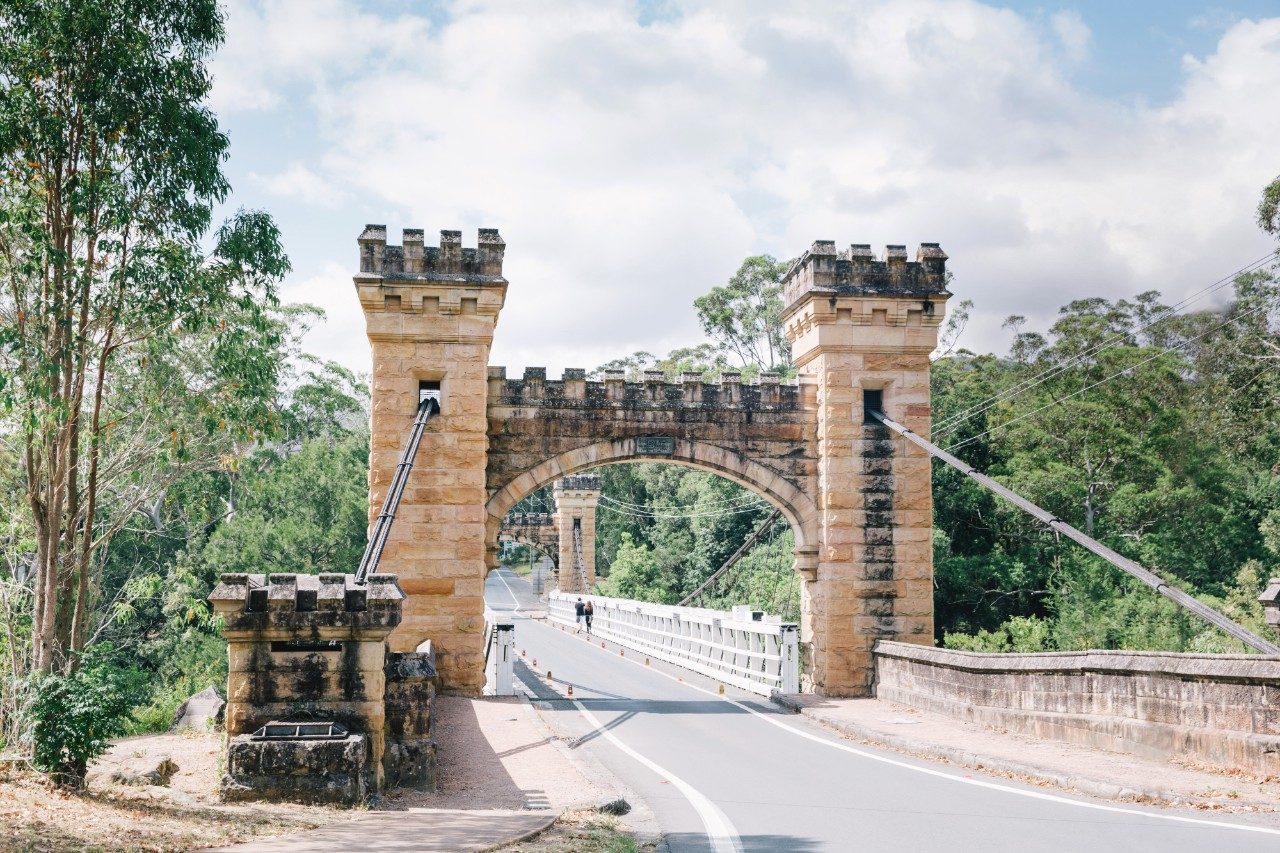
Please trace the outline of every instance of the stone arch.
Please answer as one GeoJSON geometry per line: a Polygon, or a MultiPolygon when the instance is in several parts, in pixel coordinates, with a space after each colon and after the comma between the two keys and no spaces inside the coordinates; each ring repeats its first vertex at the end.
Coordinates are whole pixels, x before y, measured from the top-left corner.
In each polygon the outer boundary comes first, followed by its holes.
{"type": "Polygon", "coordinates": [[[804,555],[810,555],[815,548],[818,513],[812,498],[778,473],[736,451],[701,441],[682,439],[674,440],[672,452],[659,454],[638,451],[636,438],[620,438],[587,445],[552,456],[518,475],[492,494],[486,504],[486,533],[487,569],[495,568],[499,529],[502,519],[519,500],[562,477],[605,465],[629,462],[665,462],[717,474],[747,489],[781,511],[794,533],[797,568],[804,569],[804,555]]]}
{"type": "Polygon", "coordinates": [[[539,541],[520,532],[505,534],[511,542],[528,547],[542,555],[551,562],[554,567],[558,564],[558,549],[546,543],[539,541]]]}

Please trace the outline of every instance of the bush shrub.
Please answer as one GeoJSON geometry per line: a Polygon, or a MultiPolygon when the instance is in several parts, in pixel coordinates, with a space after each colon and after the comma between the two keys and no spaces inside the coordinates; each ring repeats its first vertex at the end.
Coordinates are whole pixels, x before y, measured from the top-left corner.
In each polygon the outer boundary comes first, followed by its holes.
{"type": "Polygon", "coordinates": [[[39,677],[35,682],[36,696],[33,706],[33,763],[39,769],[49,774],[55,783],[62,786],[79,787],[83,785],[88,762],[106,750],[112,738],[125,733],[130,710],[144,695],[145,675],[135,669],[114,664],[105,653],[86,655],[77,671],[69,675],[52,674],[39,677]]]}

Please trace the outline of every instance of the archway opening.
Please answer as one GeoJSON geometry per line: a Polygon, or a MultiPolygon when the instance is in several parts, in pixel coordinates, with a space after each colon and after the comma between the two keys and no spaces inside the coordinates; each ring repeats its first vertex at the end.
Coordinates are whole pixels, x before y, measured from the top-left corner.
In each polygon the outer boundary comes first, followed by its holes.
{"type": "MultiPolygon", "coordinates": [[[[589,473],[598,477],[600,495],[593,511],[593,592],[612,597],[670,605],[682,604],[726,611],[740,604],[790,623],[804,624],[804,584],[797,570],[797,541],[805,541],[800,519],[808,517],[808,508],[784,501],[776,489],[772,490],[742,470],[718,470],[692,459],[618,458],[568,471],[544,462],[542,478],[526,479],[522,491],[509,487],[491,499],[491,517],[506,501],[511,507],[494,528],[498,533],[498,563],[513,567],[501,547],[502,534],[536,514],[552,516],[557,510],[549,476],[589,473]],[[728,570],[721,569],[736,556],[728,570]]],[[[566,572],[565,549],[543,541],[538,548],[560,554],[560,572],[566,572]]]]}

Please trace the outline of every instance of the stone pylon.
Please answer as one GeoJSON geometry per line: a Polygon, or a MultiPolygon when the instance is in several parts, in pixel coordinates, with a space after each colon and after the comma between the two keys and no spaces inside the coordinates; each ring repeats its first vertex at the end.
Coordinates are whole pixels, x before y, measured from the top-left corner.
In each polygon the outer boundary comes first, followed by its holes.
{"type": "Polygon", "coordinates": [[[802,633],[807,643],[806,688],[828,695],[868,695],[872,687],[872,647],[879,638],[933,644],[931,465],[925,453],[864,416],[864,406],[877,407],[925,438],[930,432],[930,354],[935,348],[948,294],[945,288],[945,255],[936,244],[922,244],[915,262],[909,262],[904,246],[888,246],[884,260],[877,260],[867,245],[856,245],[838,254],[832,241],[818,241],[794,263],[784,280],[786,329],[802,384],[816,386],[818,549],[815,556],[797,554],[797,565],[803,574],[802,633]]]}
{"type": "Polygon", "coordinates": [[[369,489],[371,522],[379,511],[415,415],[421,389],[435,387],[441,391],[441,411],[423,435],[412,477],[377,571],[395,574],[407,596],[401,623],[388,640],[393,651],[411,651],[431,639],[441,677],[451,689],[478,693],[483,687],[483,596],[486,548],[487,363],[497,319],[504,302],[508,283],[501,273],[505,244],[495,229],[480,229],[477,249],[462,249],[460,231],[442,231],[438,247],[425,247],[422,229],[404,229],[402,246],[388,246],[385,225],[369,225],[360,236],[360,272],[354,277],[372,350],[373,372],[369,489]]]}
{"type": "Polygon", "coordinates": [[[596,511],[601,492],[599,477],[594,475],[574,475],[556,481],[553,490],[556,507],[556,521],[559,539],[558,587],[565,592],[589,592],[596,582],[595,559],[595,525],[596,511]],[[582,565],[586,580],[585,590],[576,565],[574,550],[575,530],[579,532],[582,550],[582,565]]]}

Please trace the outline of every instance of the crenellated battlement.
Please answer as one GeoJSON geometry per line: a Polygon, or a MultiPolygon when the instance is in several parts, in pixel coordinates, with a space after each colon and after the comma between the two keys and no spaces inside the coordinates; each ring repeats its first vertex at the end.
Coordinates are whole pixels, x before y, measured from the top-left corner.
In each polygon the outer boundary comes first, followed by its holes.
{"type": "Polygon", "coordinates": [[[840,295],[869,295],[927,297],[933,295],[948,295],[945,286],[945,264],[948,256],[937,243],[921,243],[914,261],[909,261],[905,245],[887,245],[884,260],[877,259],[869,244],[854,244],[842,251],[837,251],[834,241],[819,240],[814,242],[789,268],[783,279],[785,303],[789,308],[807,294],[815,291],[840,295]]]}
{"type": "Polygon", "coordinates": [[[567,475],[556,482],[555,489],[562,491],[601,491],[601,485],[600,476],[592,474],[567,475]]]}
{"type": "Polygon", "coordinates": [[[415,279],[505,283],[502,272],[505,244],[496,228],[479,228],[477,248],[462,248],[461,231],[441,230],[439,246],[425,246],[424,229],[403,229],[401,245],[388,245],[386,225],[368,224],[358,238],[360,253],[360,273],[396,279],[415,279]]]}
{"type": "Polygon", "coordinates": [[[501,520],[501,530],[506,531],[510,529],[528,527],[546,527],[555,524],[555,516],[551,513],[510,513],[501,520]]]}
{"type": "Polygon", "coordinates": [[[545,367],[526,367],[521,379],[507,379],[505,367],[489,367],[489,398],[501,405],[575,409],[683,409],[702,410],[793,411],[802,408],[802,394],[797,383],[783,383],[777,374],[765,373],[748,382],[743,382],[739,372],[723,371],[715,381],[705,381],[701,373],[689,372],[681,374],[678,381],[670,381],[661,370],[645,371],[643,381],[628,381],[624,371],[604,371],[601,380],[587,380],[585,370],[567,367],[561,379],[547,379],[545,367]]]}

